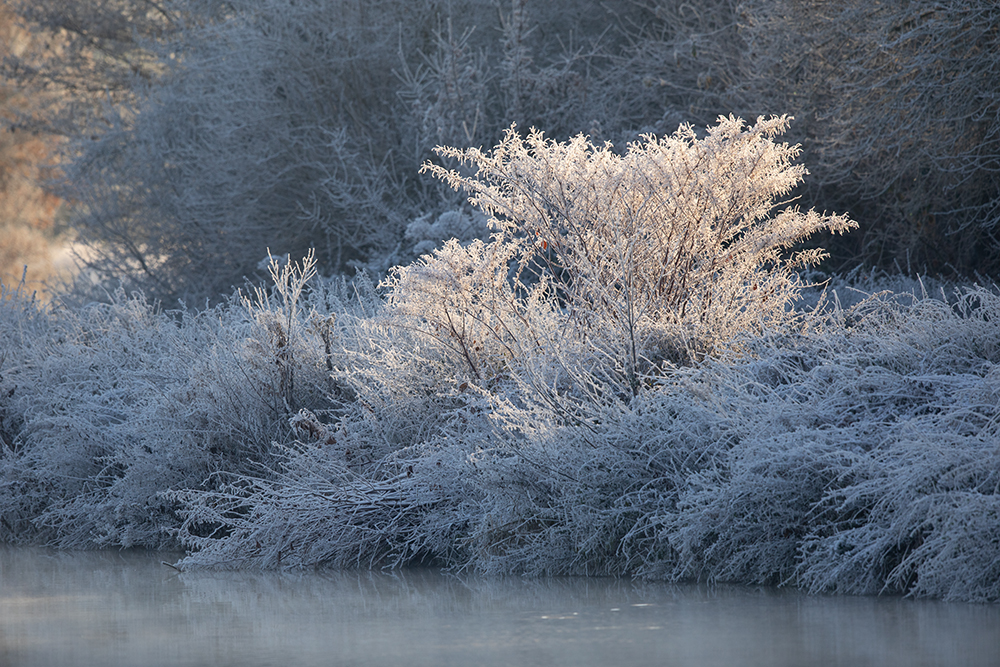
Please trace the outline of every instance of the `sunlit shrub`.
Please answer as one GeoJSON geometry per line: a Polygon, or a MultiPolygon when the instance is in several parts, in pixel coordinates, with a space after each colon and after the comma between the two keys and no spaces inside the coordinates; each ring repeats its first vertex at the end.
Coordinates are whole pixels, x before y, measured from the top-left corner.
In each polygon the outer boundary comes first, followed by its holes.
{"type": "MultiPolygon", "coordinates": [[[[824,256],[820,250],[786,251],[818,231],[842,232],[857,226],[845,217],[780,206],[782,197],[803,179],[805,168],[792,162],[799,149],[773,140],[790,124],[788,117],[761,119],[747,128],[739,118],[722,118],[700,139],[691,126],[682,126],[674,135],[660,138],[648,136],[619,155],[609,145],[595,146],[582,134],[563,144],[548,140],[537,130],[523,138],[513,130],[488,154],[476,149],[439,149],[440,153],[469,167],[471,176],[428,163],[424,168],[470,194],[472,203],[491,217],[500,235],[471,267],[451,266],[444,254],[401,270],[393,299],[408,304],[411,292],[426,295],[447,280],[472,275],[487,262],[493,262],[491,285],[453,287],[493,314],[509,308],[513,292],[488,305],[481,302],[506,286],[505,261],[518,264],[515,288],[556,297],[575,335],[602,344],[635,389],[640,373],[665,361],[696,359],[723,348],[741,334],[757,334],[787,324],[794,316],[789,308],[802,287],[795,269],[818,262],[824,256]]],[[[454,304],[435,310],[424,298],[416,308],[428,322],[447,331],[453,314],[461,312],[477,321],[484,318],[465,305],[454,304]]],[[[487,327],[498,340],[531,327],[487,327]]],[[[449,332],[454,340],[464,339],[458,332],[449,332]]]]}

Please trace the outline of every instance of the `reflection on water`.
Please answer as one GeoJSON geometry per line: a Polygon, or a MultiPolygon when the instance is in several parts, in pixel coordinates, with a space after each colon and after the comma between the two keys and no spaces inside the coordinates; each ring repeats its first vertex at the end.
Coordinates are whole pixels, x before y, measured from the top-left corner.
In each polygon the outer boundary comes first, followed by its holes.
{"type": "Polygon", "coordinates": [[[142,552],[56,553],[43,550],[0,547],[0,664],[5,667],[77,665],[138,666],[399,665],[658,665],[710,667],[714,665],[851,665],[995,665],[1000,658],[1000,608],[891,598],[811,597],[785,590],[643,584],[614,579],[490,580],[449,576],[422,570],[390,574],[363,572],[253,573],[207,572],[179,573],[159,563],[175,556],[142,552]]]}

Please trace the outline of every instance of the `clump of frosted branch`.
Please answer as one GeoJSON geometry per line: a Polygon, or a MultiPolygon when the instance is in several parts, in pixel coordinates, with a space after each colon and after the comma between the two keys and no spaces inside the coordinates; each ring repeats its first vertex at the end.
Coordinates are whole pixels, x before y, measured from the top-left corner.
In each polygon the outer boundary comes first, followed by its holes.
{"type": "MultiPolygon", "coordinates": [[[[530,385],[509,385],[501,392],[471,386],[443,395],[466,400],[437,403],[433,431],[367,465],[348,463],[342,455],[364,436],[346,414],[336,432],[314,424],[305,444],[286,451],[281,466],[264,475],[238,477],[223,490],[187,497],[188,528],[215,526],[216,535],[184,537],[196,550],[185,566],[283,566],[396,564],[423,560],[490,573],[635,575],[676,581],[691,579],[801,585],[812,590],[857,593],[897,592],[969,600],[998,600],[995,516],[998,500],[997,425],[999,297],[987,290],[975,289],[956,295],[953,305],[938,299],[873,297],[846,311],[833,307],[811,330],[751,339],[742,350],[676,369],[629,400],[578,401],[573,408],[581,419],[569,423],[551,395],[532,394],[530,385]]],[[[377,414],[392,415],[391,401],[370,404],[377,414]]]]}
{"type": "Polygon", "coordinates": [[[857,225],[844,217],[779,206],[807,171],[793,162],[799,148],[773,141],[789,125],[788,117],[761,118],[747,128],[739,118],[722,118],[700,140],[691,126],[682,126],[674,135],[660,138],[647,136],[617,155],[610,145],[595,146],[582,134],[565,143],[553,142],[534,130],[524,139],[511,128],[502,142],[487,154],[477,149],[438,148],[438,153],[474,169],[472,177],[428,163],[423,169],[468,192],[472,203],[490,216],[499,233],[493,246],[506,248],[519,265],[519,285],[526,285],[525,270],[548,284],[581,336],[617,348],[613,356],[634,385],[641,370],[670,359],[699,357],[725,347],[739,335],[760,332],[791,321],[790,307],[801,286],[794,269],[817,262],[824,256],[819,249],[786,254],[797,243],[819,231],[845,232],[857,225]]]}
{"type": "Polygon", "coordinates": [[[23,297],[3,302],[3,328],[11,343],[0,380],[17,420],[3,416],[0,425],[13,432],[0,460],[0,530],[7,541],[46,543],[68,549],[112,545],[176,546],[177,503],[159,494],[177,488],[210,490],[215,482],[212,472],[248,473],[258,465],[276,465],[275,443],[287,442],[294,436],[287,419],[294,410],[327,408],[326,396],[333,388],[329,372],[341,363],[337,352],[324,344],[335,336],[330,310],[350,310],[337,302],[335,285],[318,287],[307,295],[303,288],[313,273],[311,256],[303,264],[271,265],[275,285],[200,313],[165,313],[139,295],[113,294],[110,302],[74,309],[52,306],[49,312],[32,314],[23,297]]]}
{"type": "MultiPolygon", "coordinates": [[[[525,526],[563,526],[570,520],[570,533],[591,530],[583,509],[629,493],[642,467],[628,451],[607,450],[604,439],[626,442],[626,423],[666,374],[664,347],[690,361],[725,350],[736,338],[781,328],[796,319],[788,307],[800,287],[792,268],[821,258],[817,250],[785,258],[783,251],[815,231],[850,229],[847,218],[774,209],[805,172],[791,164],[797,149],[772,141],[788,119],[759,120],[752,128],[729,117],[699,140],[689,127],[662,141],[649,136],[622,156],[579,137],[564,145],[548,141],[537,131],[524,141],[512,130],[489,157],[478,151],[440,151],[479,169],[470,179],[429,165],[427,169],[474,194],[471,202],[491,217],[497,233],[488,241],[448,242],[411,265],[397,268],[385,279],[386,303],[368,318],[355,321],[349,367],[342,373],[358,400],[340,416],[339,439],[312,456],[338,455],[327,479],[303,472],[299,453],[261,477],[244,477],[214,496],[193,496],[181,538],[202,551],[193,561],[274,563],[279,551],[285,563],[398,560],[408,552],[427,516],[461,516],[446,525],[465,525],[464,549],[485,568],[559,572],[567,566],[523,534],[525,526]],[[470,479],[454,503],[439,497],[430,504],[415,501],[416,489],[442,488],[439,466],[424,480],[426,457],[448,450],[445,478],[470,479]],[[271,524],[298,504],[308,518],[309,538],[271,524]],[[375,515],[385,531],[372,540],[356,521],[375,515]],[[201,538],[195,533],[204,524],[241,537],[201,538]],[[552,509],[564,498],[574,498],[574,521],[552,509]],[[359,515],[342,515],[345,498],[352,498],[359,515]],[[533,489],[527,506],[514,496],[521,488],[533,489]],[[291,548],[299,540],[322,548],[291,548]],[[522,525],[511,515],[528,514],[522,525]]],[[[606,549],[594,547],[578,563],[587,572],[613,571],[606,549]]],[[[621,519],[603,533],[605,548],[630,532],[621,519]]],[[[679,461],[698,461],[705,454],[687,452],[679,461]]]]}
{"type": "MultiPolygon", "coordinates": [[[[182,544],[194,550],[181,567],[294,567],[433,563],[490,573],[595,574],[787,584],[814,590],[859,593],[897,592],[969,600],[999,600],[1000,422],[1000,296],[978,287],[931,299],[924,290],[869,296],[853,305],[810,303],[808,315],[787,310],[798,284],[785,245],[814,227],[850,227],[846,220],[784,210],[773,215],[762,184],[757,206],[726,218],[725,188],[738,188],[737,173],[755,172],[737,159],[699,162],[719,171],[714,177],[692,170],[686,188],[675,189],[674,214],[701,228],[672,228],[672,216],[643,218],[642,211],[671,206],[652,191],[635,200],[624,191],[644,182],[622,165],[676,150],[671,165],[685,164],[713,141],[680,134],[679,145],[651,140],[622,156],[589,146],[508,138],[508,157],[478,156],[509,176],[451,177],[481,198],[494,195],[495,236],[463,245],[454,240],[386,278],[383,299],[368,281],[321,281],[312,276],[312,262],[272,264],[274,287],[239,295],[204,313],[164,313],[137,294],[75,310],[58,304],[39,310],[24,293],[6,291],[0,305],[0,437],[0,533],[6,541],[41,542],[67,547],[182,544]],[[695,187],[701,181],[721,183],[719,194],[695,187]],[[716,304],[731,298],[730,322],[716,304]],[[664,348],[687,355],[676,364],[664,348]]],[[[795,171],[767,136],[735,130],[716,150],[746,139],[777,168],[795,171]]]]}

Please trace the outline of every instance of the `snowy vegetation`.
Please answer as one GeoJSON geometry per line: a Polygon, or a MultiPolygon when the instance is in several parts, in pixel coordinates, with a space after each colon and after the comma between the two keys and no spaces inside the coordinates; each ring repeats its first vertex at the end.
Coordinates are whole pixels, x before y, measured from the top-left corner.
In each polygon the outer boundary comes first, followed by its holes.
{"type": "Polygon", "coordinates": [[[316,275],[316,257],[269,259],[270,287],[247,286],[211,309],[165,311],[139,293],[115,292],[102,302],[37,304],[24,290],[6,287],[0,303],[0,439],[0,534],[4,541],[81,548],[108,546],[184,546],[190,551],[179,567],[393,566],[419,562],[486,573],[615,575],[795,585],[817,592],[898,593],[974,601],[1000,601],[1000,294],[982,287],[881,291],[857,276],[814,286],[809,268],[823,253],[792,248],[816,232],[845,232],[855,225],[845,217],[798,210],[783,200],[805,175],[794,147],[776,141],[789,120],[778,116],[750,124],[725,116],[701,135],[685,125],[670,136],[646,136],[619,151],[581,135],[563,142],[512,130],[490,151],[445,148],[425,169],[470,196],[477,212],[428,217],[410,225],[412,242],[436,226],[480,229],[463,243],[454,238],[374,284],[362,274],[352,281],[316,275]]]}
{"type": "MultiPolygon", "coordinates": [[[[1000,62],[1000,8],[994,0],[740,0],[273,0],[0,0],[0,6],[23,17],[32,38],[0,40],[0,120],[10,131],[0,143],[0,164],[12,165],[37,133],[62,152],[61,182],[47,184],[65,203],[58,220],[50,199],[37,199],[37,216],[16,215],[3,205],[5,191],[18,195],[18,178],[0,178],[0,254],[30,263],[29,280],[44,274],[41,258],[24,252],[39,230],[68,231],[68,239],[86,247],[87,278],[78,285],[84,300],[102,298],[102,290],[87,293],[91,278],[157,299],[169,308],[216,303],[245,279],[267,280],[259,265],[269,249],[300,259],[313,247],[320,274],[348,273],[362,266],[379,274],[418,257],[410,251],[425,240],[437,245],[448,236],[411,240],[405,232],[415,220],[469,212],[462,197],[417,171],[427,159],[451,169],[448,159],[432,154],[436,145],[483,149],[498,144],[512,123],[564,142],[580,133],[622,148],[645,133],[668,136],[683,122],[702,130],[720,116],[795,116],[787,138],[801,147],[812,177],[797,192],[807,209],[847,211],[862,224],[855,234],[815,239],[832,253],[827,268],[846,272],[861,264],[887,271],[965,276],[1000,276],[1000,100],[995,91],[1000,62]]],[[[4,274],[7,280],[21,276],[20,263],[4,274]]]]}
{"type": "Polygon", "coordinates": [[[1000,291],[987,276],[1000,276],[999,9],[993,0],[873,2],[800,0],[415,0],[0,0],[0,13],[26,20],[1,47],[0,115],[6,124],[0,159],[16,176],[0,180],[0,254],[24,260],[39,229],[75,241],[87,265],[77,281],[40,299],[18,276],[38,281],[44,266],[0,270],[0,541],[67,548],[186,547],[180,568],[377,567],[422,563],[492,574],[582,574],[790,585],[816,592],[892,593],[1000,603],[1000,291]],[[909,277],[928,270],[979,282],[909,277]],[[26,159],[59,149],[56,166],[26,159]]]}

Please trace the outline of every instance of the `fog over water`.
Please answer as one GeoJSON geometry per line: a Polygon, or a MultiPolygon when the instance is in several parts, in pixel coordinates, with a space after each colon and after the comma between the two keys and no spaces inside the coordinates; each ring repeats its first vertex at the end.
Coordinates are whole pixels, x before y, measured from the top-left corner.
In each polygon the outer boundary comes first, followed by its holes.
{"type": "Polygon", "coordinates": [[[852,665],[992,665],[1000,654],[1000,611],[998,607],[888,598],[807,596],[795,591],[723,586],[674,586],[609,579],[564,578],[535,580],[456,577],[430,570],[290,573],[178,572],[160,563],[177,555],[148,552],[58,553],[40,549],[0,548],[0,663],[3,667],[78,665],[126,666],[405,665],[614,665],[852,665]]]}

